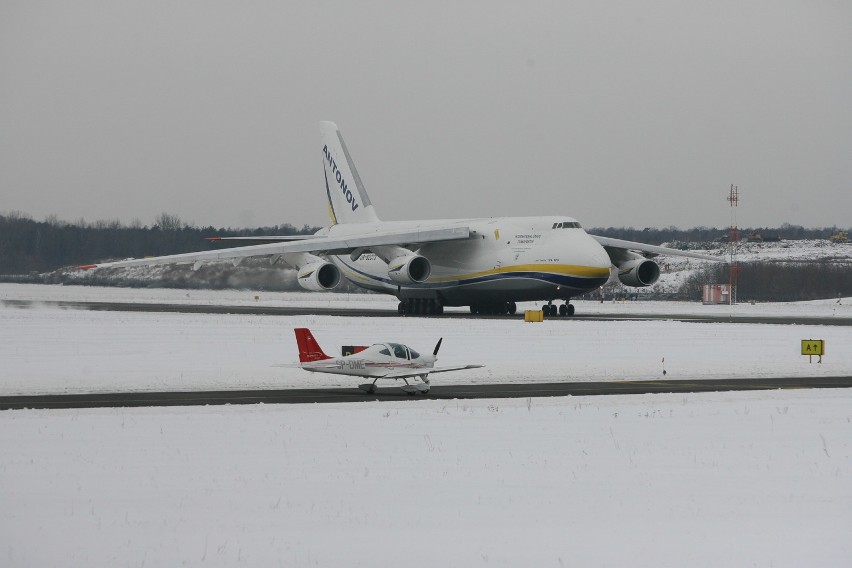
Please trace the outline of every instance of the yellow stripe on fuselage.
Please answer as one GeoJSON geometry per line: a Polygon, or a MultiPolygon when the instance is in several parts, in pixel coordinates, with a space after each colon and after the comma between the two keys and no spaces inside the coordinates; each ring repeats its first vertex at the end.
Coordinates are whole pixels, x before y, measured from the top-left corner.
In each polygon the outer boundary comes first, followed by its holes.
{"type": "Polygon", "coordinates": [[[577,265],[551,264],[522,264],[501,267],[473,273],[451,276],[446,276],[433,278],[429,278],[426,282],[444,282],[456,280],[464,280],[497,274],[501,274],[519,272],[535,272],[559,274],[578,277],[589,278],[608,278],[610,274],[609,268],[593,267],[577,265]]]}

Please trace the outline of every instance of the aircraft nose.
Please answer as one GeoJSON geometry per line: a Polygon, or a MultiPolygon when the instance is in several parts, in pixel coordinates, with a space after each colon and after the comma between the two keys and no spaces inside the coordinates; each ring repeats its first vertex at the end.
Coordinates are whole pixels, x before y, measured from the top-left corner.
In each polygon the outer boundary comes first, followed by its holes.
{"type": "Polygon", "coordinates": [[[611,260],[605,249],[595,239],[588,235],[586,235],[588,244],[585,248],[586,256],[586,264],[591,267],[609,270],[612,264],[611,260]]]}
{"type": "Polygon", "coordinates": [[[600,268],[609,270],[611,268],[612,262],[609,256],[604,248],[596,241],[595,242],[598,246],[595,252],[593,260],[593,266],[600,268]]]}
{"type": "Polygon", "coordinates": [[[596,281],[595,287],[609,279],[612,265],[612,261],[603,246],[590,236],[587,235],[588,241],[588,246],[584,247],[586,254],[586,266],[590,267],[595,274],[596,281]]]}

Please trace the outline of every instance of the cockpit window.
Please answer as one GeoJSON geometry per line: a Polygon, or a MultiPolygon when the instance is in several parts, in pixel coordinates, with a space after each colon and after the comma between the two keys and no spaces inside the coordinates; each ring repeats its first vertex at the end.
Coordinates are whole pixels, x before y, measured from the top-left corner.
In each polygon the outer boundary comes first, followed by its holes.
{"type": "Polygon", "coordinates": [[[416,359],[420,357],[419,353],[414,350],[410,348],[409,349],[411,359],[416,359]]]}
{"type": "Polygon", "coordinates": [[[406,355],[405,346],[398,344],[392,343],[388,344],[393,350],[395,356],[398,358],[407,359],[406,355]]]}
{"type": "Polygon", "coordinates": [[[581,228],[580,222],[570,222],[564,221],[566,222],[558,222],[553,224],[553,229],[562,228],[581,228]]]}
{"type": "Polygon", "coordinates": [[[390,351],[386,348],[383,348],[378,352],[383,355],[389,356],[391,355],[390,351]]]}

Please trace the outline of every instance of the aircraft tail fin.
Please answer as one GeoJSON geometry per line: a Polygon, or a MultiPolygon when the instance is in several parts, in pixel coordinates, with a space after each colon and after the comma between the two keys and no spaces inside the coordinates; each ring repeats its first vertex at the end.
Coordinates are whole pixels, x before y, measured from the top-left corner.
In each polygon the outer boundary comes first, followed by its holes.
{"type": "Polygon", "coordinates": [[[299,357],[301,363],[330,359],[323,351],[316,341],[309,329],[305,328],[294,328],[299,351],[299,357]]]}
{"type": "Polygon", "coordinates": [[[333,224],[342,223],[365,223],[379,220],[336,124],[332,122],[322,121],[320,127],[325,178],[330,217],[333,224]]]}

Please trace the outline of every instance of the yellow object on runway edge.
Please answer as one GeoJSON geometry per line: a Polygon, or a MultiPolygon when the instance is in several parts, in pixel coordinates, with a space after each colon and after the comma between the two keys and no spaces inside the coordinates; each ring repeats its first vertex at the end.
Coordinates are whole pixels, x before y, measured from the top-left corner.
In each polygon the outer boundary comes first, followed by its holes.
{"type": "Polygon", "coordinates": [[[525,322],[543,322],[543,310],[525,310],[524,317],[525,322]]]}

